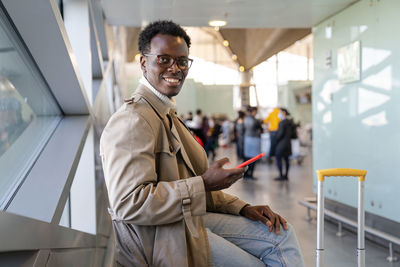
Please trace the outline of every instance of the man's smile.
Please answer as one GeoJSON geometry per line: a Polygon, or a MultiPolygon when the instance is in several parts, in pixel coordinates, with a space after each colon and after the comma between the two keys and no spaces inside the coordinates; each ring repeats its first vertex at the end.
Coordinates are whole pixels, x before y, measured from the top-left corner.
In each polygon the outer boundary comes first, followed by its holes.
{"type": "Polygon", "coordinates": [[[180,78],[174,77],[163,77],[163,81],[164,80],[171,85],[175,86],[180,84],[181,80],[180,78]]]}

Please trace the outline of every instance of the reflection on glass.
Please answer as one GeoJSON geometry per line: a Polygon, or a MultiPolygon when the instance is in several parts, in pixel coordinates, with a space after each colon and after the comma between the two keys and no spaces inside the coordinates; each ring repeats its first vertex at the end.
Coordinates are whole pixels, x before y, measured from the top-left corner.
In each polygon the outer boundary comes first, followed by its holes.
{"type": "Polygon", "coordinates": [[[359,28],[359,32],[361,33],[365,32],[368,28],[368,26],[366,25],[360,25],[359,28]]]}
{"type": "Polygon", "coordinates": [[[319,95],[320,99],[324,101],[325,104],[331,104],[332,102],[332,95],[337,92],[340,91],[341,87],[341,86],[338,81],[339,80],[334,80],[330,79],[332,80],[328,80],[324,83],[323,88],[320,92],[319,95]]]}
{"type": "Polygon", "coordinates": [[[380,49],[369,47],[363,47],[362,50],[363,55],[362,56],[362,71],[365,72],[372,67],[375,67],[387,60],[390,59],[392,52],[388,50],[380,49]]]}
{"type": "Polygon", "coordinates": [[[362,83],[369,86],[374,87],[378,90],[381,89],[388,91],[392,90],[392,67],[390,66],[386,66],[386,67],[379,71],[375,73],[373,73],[363,79],[362,83]]]}
{"type": "Polygon", "coordinates": [[[383,111],[376,114],[370,116],[362,120],[362,122],[364,125],[371,126],[383,126],[389,123],[386,117],[386,113],[387,112],[383,111]]]}
{"type": "Polygon", "coordinates": [[[326,111],[328,112],[325,112],[323,116],[322,121],[324,124],[331,123],[332,121],[332,112],[330,111],[326,111]]]}
{"type": "Polygon", "coordinates": [[[35,115],[27,104],[23,100],[21,96],[14,87],[8,79],[4,77],[0,74],[0,144],[0,158],[4,153],[14,142],[22,133],[33,119],[35,115]]]}
{"type": "Polygon", "coordinates": [[[26,176],[60,120],[61,114],[59,107],[39,71],[11,26],[0,8],[0,209],[5,209],[12,199],[13,194],[26,176]]]}
{"type": "Polygon", "coordinates": [[[369,110],[377,107],[382,105],[388,101],[390,100],[390,96],[369,90],[367,90],[363,88],[359,88],[358,101],[358,114],[361,114],[369,110]]]}

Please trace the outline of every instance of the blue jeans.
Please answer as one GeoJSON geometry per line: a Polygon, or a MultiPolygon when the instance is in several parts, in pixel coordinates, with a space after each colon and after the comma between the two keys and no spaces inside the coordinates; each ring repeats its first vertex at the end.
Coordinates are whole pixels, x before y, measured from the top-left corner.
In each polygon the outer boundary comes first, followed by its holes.
{"type": "Polygon", "coordinates": [[[255,267],[259,266],[282,267],[304,267],[304,263],[295,233],[293,227],[288,224],[289,230],[285,231],[282,226],[279,235],[269,232],[269,228],[260,222],[250,220],[242,216],[216,213],[208,213],[203,217],[208,236],[212,259],[212,266],[217,267],[227,266],[231,267],[250,266],[255,267]]]}

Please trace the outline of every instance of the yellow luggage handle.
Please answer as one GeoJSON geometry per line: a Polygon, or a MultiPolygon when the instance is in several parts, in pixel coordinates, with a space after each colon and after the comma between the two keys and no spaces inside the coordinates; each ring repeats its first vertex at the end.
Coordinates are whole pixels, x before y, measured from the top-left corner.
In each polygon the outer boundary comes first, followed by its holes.
{"type": "Polygon", "coordinates": [[[365,181],[365,177],[367,172],[366,170],[353,169],[343,168],[335,168],[331,169],[327,169],[317,170],[318,181],[324,181],[325,175],[326,177],[333,176],[351,176],[360,178],[357,180],[361,181],[365,181]]]}
{"type": "Polygon", "coordinates": [[[338,168],[332,169],[324,169],[316,171],[318,179],[317,224],[317,238],[316,261],[316,266],[319,267],[323,266],[324,262],[324,187],[323,185],[325,176],[347,176],[358,177],[358,214],[357,245],[357,258],[358,267],[365,267],[365,238],[364,233],[365,223],[364,200],[364,186],[365,178],[367,171],[363,170],[356,169],[338,168]]]}

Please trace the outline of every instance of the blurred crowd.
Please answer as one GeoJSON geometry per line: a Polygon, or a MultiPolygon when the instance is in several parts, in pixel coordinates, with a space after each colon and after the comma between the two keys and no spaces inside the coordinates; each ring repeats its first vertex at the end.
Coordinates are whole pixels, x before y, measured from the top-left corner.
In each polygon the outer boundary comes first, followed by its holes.
{"type": "MultiPolygon", "coordinates": [[[[295,122],[287,109],[282,107],[274,108],[264,119],[258,112],[258,108],[249,106],[246,110],[242,110],[238,111],[236,120],[232,121],[225,115],[221,114],[217,114],[209,116],[204,115],[201,109],[180,116],[182,120],[185,124],[193,133],[198,142],[202,145],[211,161],[215,161],[217,147],[228,148],[231,144],[235,144],[237,157],[238,161],[245,161],[263,152],[266,154],[266,159],[269,164],[275,162],[280,175],[274,179],[280,181],[288,180],[288,176],[290,165],[290,160],[295,159],[299,165],[306,154],[302,147],[311,146],[311,124],[303,126],[299,122],[295,122]]],[[[256,179],[253,175],[256,162],[249,165],[244,177],[246,179],[256,179]]]]}

